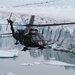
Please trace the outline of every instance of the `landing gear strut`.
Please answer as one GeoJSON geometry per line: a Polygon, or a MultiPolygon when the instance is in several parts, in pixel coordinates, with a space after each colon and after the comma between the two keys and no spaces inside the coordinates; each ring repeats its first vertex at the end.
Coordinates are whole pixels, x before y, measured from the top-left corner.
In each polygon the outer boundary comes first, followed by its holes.
{"type": "Polygon", "coordinates": [[[20,51],[22,51],[31,50],[27,48],[29,47],[25,47],[20,51]]]}

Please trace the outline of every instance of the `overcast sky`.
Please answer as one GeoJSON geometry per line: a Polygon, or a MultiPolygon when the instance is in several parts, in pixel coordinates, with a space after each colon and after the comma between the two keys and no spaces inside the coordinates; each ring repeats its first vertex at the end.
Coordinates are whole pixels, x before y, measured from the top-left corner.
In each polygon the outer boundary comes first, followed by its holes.
{"type": "Polygon", "coordinates": [[[38,3],[44,1],[50,1],[48,0],[0,0],[0,5],[10,6],[11,5],[18,5],[31,3],[36,3],[37,2],[38,3]]]}

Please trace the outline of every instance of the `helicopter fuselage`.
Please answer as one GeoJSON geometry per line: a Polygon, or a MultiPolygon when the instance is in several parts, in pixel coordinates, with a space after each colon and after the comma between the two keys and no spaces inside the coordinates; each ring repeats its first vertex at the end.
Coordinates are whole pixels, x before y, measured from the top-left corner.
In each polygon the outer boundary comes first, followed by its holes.
{"type": "Polygon", "coordinates": [[[29,31],[25,36],[24,31],[25,30],[19,30],[14,34],[14,38],[18,41],[19,41],[19,43],[26,46],[27,47],[41,47],[45,46],[45,43],[43,35],[38,33],[37,29],[32,29],[32,28],[27,31],[29,31]]]}

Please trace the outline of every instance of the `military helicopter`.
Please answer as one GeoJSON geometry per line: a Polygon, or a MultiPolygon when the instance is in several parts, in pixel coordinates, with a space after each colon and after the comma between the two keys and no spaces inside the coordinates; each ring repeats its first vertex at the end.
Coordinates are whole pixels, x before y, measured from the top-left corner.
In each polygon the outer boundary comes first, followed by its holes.
{"type": "MultiPolygon", "coordinates": [[[[75,24],[75,22],[68,23],[64,23],[52,24],[47,24],[37,25],[33,25],[34,20],[35,16],[33,15],[32,14],[29,24],[25,25],[19,25],[22,26],[26,26],[26,28],[24,29],[18,30],[15,32],[13,25],[14,27],[13,22],[10,18],[8,19],[7,20],[7,21],[9,24],[11,28],[12,33],[11,33],[14,38],[16,39],[16,44],[15,42],[16,45],[20,43],[21,44],[25,46],[23,49],[24,51],[28,50],[28,47],[37,47],[41,49],[42,49],[49,43],[46,43],[46,41],[48,42],[50,40],[46,40],[45,40],[43,35],[39,33],[37,29],[33,28],[35,26],[36,27],[40,27],[53,26],[66,25],[68,25],[75,24]]],[[[11,13],[11,15],[12,15],[12,14],[11,13]]],[[[10,34],[10,33],[9,32],[9,34],[10,34]]]]}
{"type": "Polygon", "coordinates": [[[13,21],[9,19],[7,19],[7,20],[10,25],[13,37],[16,39],[16,43],[14,44],[18,44],[19,43],[25,46],[27,47],[24,47],[23,51],[24,50],[28,49],[28,47],[37,47],[42,48],[46,45],[45,44],[44,38],[42,34],[38,33],[38,30],[33,28],[32,25],[33,25],[34,17],[36,16],[32,15],[30,20],[29,25],[28,24],[24,30],[17,30],[16,33],[13,27],[13,21]]]}

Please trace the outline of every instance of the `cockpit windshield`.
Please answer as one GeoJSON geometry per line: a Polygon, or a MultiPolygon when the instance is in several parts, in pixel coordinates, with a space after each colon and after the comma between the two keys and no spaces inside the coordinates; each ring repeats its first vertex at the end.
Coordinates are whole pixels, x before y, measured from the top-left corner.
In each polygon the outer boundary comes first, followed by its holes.
{"type": "Polygon", "coordinates": [[[33,41],[36,41],[43,40],[43,37],[38,35],[33,35],[32,37],[33,41]]]}

